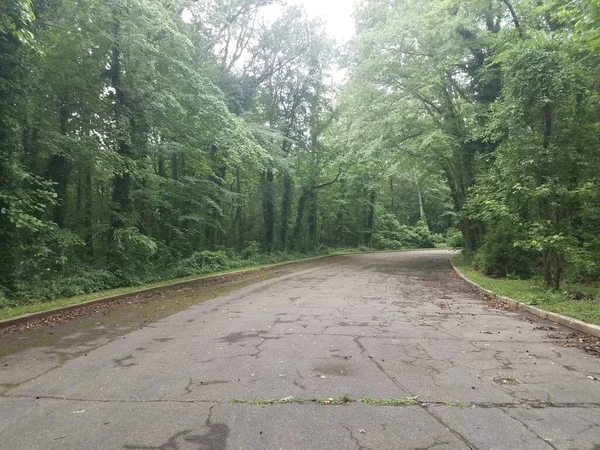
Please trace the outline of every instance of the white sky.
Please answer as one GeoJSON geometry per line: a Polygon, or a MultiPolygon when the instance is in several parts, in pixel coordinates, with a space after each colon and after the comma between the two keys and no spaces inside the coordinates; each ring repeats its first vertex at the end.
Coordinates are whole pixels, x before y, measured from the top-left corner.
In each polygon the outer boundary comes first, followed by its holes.
{"type": "Polygon", "coordinates": [[[352,17],[354,9],[354,0],[287,0],[288,5],[298,5],[303,6],[309,16],[313,18],[320,16],[325,23],[327,34],[334,38],[340,43],[344,43],[352,37],[354,30],[354,21],[352,17]]]}

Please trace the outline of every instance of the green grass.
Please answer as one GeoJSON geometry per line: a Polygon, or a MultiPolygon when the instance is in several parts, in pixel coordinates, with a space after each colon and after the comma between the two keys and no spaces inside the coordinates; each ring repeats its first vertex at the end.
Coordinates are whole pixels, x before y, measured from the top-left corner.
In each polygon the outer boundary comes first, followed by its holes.
{"type": "Polygon", "coordinates": [[[559,291],[547,289],[543,284],[542,280],[535,278],[528,280],[524,280],[501,278],[491,278],[474,269],[469,263],[464,256],[460,255],[452,258],[454,264],[464,276],[481,286],[501,296],[508,297],[528,305],[534,306],[543,310],[560,314],[581,320],[585,322],[600,325],[600,286],[596,285],[571,284],[563,285],[559,291]],[[594,299],[577,301],[570,298],[568,293],[578,291],[595,296],[594,299]]]}
{"type": "Polygon", "coordinates": [[[458,402],[446,401],[435,401],[430,404],[432,404],[436,406],[440,406],[451,407],[462,409],[466,409],[475,408],[476,406],[475,404],[471,403],[458,402]]]}

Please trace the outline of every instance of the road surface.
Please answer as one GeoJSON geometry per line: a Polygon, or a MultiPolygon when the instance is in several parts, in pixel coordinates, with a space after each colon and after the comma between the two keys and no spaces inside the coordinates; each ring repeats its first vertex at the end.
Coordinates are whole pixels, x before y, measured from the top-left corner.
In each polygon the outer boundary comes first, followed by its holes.
{"type": "Polygon", "coordinates": [[[100,322],[92,341],[84,329],[58,339],[60,344],[22,348],[0,358],[0,449],[7,449],[353,449],[552,449],[599,449],[600,441],[600,361],[577,348],[562,345],[570,331],[522,312],[494,310],[451,271],[446,250],[344,256],[320,261],[308,269],[267,280],[205,302],[120,336],[103,337],[100,322]],[[366,397],[383,404],[360,402],[366,397]]]}

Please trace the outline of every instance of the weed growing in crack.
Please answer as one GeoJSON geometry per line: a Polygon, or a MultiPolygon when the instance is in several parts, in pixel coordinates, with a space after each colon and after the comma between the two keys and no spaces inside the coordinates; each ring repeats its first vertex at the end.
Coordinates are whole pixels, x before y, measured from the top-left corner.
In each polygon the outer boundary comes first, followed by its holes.
{"type": "Polygon", "coordinates": [[[369,397],[364,397],[360,399],[360,402],[367,404],[372,404],[394,406],[409,406],[417,404],[416,398],[387,398],[377,399],[369,397]]]}
{"type": "Polygon", "coordinates": [[[439,406],[455,407],[458,408],[462,409],[475,408],[475,404],[471,403],[456,402],[446,401],[436,401],[431,404],[433,404],[439,406]]]}
{"type": "Polygon", "coordinates": [[[498,375],[492,380],[498,384],[507,385],[517,385],[518,383],[516,379],[514,377],[510,376],[502,376],[498,375]]]}
{"type": "Polygon", "coordinates": [[[338,405],[351,403],[355,401],[348,396],[325,398],[317,398],[307,399],[290,396],[278,400],[276,399],[260,399],[262,398],[246,399],[234,398],[230,400],[230,403],[235,404],[240,404],[264,406],[278,404],[311,404],[334,405],[338,405]]]}

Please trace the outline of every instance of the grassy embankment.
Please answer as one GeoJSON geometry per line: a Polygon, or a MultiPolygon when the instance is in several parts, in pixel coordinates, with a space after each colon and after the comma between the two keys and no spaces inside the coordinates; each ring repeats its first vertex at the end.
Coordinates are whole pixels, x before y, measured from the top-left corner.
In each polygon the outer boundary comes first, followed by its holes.
{"type": "Polygon", "coordinates": [[[502,278],[491,278],[474,269],[462,255],[458,255],[451,260],[464,276],[481,286],[499,295],[507,297],[543,310],[553,312],[581,320],[593,324],[600,325],[600,285],[575,284],[564,284],[559,291],[550,290],[544,287],[541,279],[537,278],[526,280],[502,278]],[[575,300],[572,295],[577,292],[583,293],[590,298],[575,300]]]}

